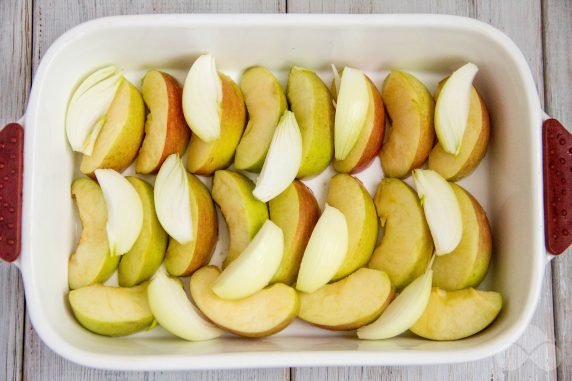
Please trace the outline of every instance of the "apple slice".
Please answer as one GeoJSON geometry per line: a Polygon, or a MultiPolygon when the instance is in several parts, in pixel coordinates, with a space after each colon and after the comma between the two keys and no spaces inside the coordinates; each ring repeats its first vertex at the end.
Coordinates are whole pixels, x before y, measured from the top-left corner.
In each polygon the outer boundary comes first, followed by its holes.
{"type": "Polygon", "coordinates": [[[334,117],[334,109],[331,95],[327,87],[314,71],[294,65],[289,73],[287,89],[287,95],[291,110],[295,114],[302,136],[302,160],[297,176],[299,178],[312,177],[322,172],[331,162],[334,150],[333,141],[334,117]]]}
{"type": "Polygon", "coordinates": [[[299,309],[299,299],[295,289],[279,283],[259,291],[253,295],[239,300],[225,300],[218,297],[212,290],[212,285],[221,273],[216,267],[208,266],[197,271],[191,276],[190,289],[192,297],[199,309],[204,314],[216,325],[238,335],[248,337],[262,337],[271,335],[280,331],[286,327],[295,319],[299,309]]]}
{"type": "Polygon", "coordinates": [[[434,271],[433,285],[446,290],[456,290],[464,288],[477,286],[486,275],[491,257],[492,243],[490,227],[485,212],[474,197],[467,191],[458,185],[451,183],[461,210],[463,230],[461,241],[455,250],[448,255],[437,257],[432,267],[434,271]]]}
{"type": "Polygon", "coordinates": [[[106,119],[106,115],[119,86],[122,82],[124,78],[120,69],[113,65],[109,65],[95,71],[82,80],[74,92],[69,102],[66,115],[66,134],[71,146],[74,151],[83,153],[87,155],[92,155],[97,137],[106,119]]]}
{"type": "MultiPolygon", "coordinates": [[[[381,148],[383,140],[385,125],[385,115],[383,102],[379,92],[371,81],[366,77],[368,85],[368,103],[367,112],[364,124],[358,137],[357,141],[351,150],[343,160],[336,158],[334,162],[334,169],[339,172],[344,173],[357,173],[367,168],[378,154],[381,148]]],[[[336,112],[336,121],[337,119],[337,110],[336,112]]]]}
{"type": "Polygon", "coordinates": [[[122,255],[128,252],[133,246],[141,231],[143,223],[143,207],[141,199],[133,186],[122,175],[111,169],[97,169],[95,173],[103,194],[106,205],[108,218],[106,226],[106,230],[109,242],[111,255],[122,255]]]}
{"type": "Polygon", "coordinates": [[[199,135],[193,134],[188,149],[188,154],[187,169],[191,172],[195,174],[208,176],[213,174],[216,170],[228,167],[231,163],[237,146],[244,130],[246,119],[246,111],[242,94],[237,85],[228,77],[221,73],[219,73],[220,80],[222,85],[222,97],[220,121],[220,138],[209,142],[201,139],[199,135]]]}
{"type": "Polygon", "coordinates": [[[136,172],[145,174],[157,172],[167,157],[175,153],[182,156],[190,139],[190,131],[185,121],[181,104],[182,90],[176,79],[166,73],[156,70],[149,70],[143,79],[142,86],[142,92],[143,98],[149,110],[145,126],[145,137],[136,161],[136,172]]]}
{"type": "Polygon", "coordinates": [[[106,336],[122,336],[129,335],[147,328],[153,323],[154,319],[147,301],[147,293],[148,283],[144,283],[138,286],[130,288],[114,287],[96,284],[70,291],[69,300],[73,313],[80,324],[91,332],[106,336]]]}
{"type": "Polygon", "coordinates": [[[80,167],[82,173],[92,176],[95,170],[101,168],[112,169],[121,172],[130,165],[136,156],[143,138],[145,117],[145,107],[140,92],[130,83],[123,78],[118,88],[106,115],[105,121],[98,135],[91,156],[84,155],[80,167]]]}
{"type": "Polygon", "coordinates": [[[433,340],[456,340],[471,336],[483,330],[493,322],[502,308],[502,297],[499,292],[481,291],[470,288],[456,291],[445,291],[434,287],[429,297],[429,302],[423,314],[411,328],[412,332],[421,337],[433,340]]]}
{"type": "Polygon", "coordinates": [[[133,176],[128,176],[127,179],[137,192],[141,200],[143,208],[143,222],[140,234],[132,247],[121,259],[118,270],[118,277],[119,285],[123,287],[130,287],[138,284],[151,278],[163,261],[164,255],[167,247],[168,237],[158,220],[155,211],[153,196],[153,187],[145,181],[133,176]]]}
{"type": "Polygon", "coordinates": [[[186,340],[193,341],[199,341],[210,340],[221,336],[223,332],[201,317],[200,314],[188,298],[183,287],[182,282],[178,279],[168,277],[163,271],[159,271],[150,283],[148,290],[148,302],[153,315],[159,324],[168,331],[177,336],[186,340]]]}
{"type": "Polygon", "coordinates": [[[432,274],[432,270],[428,269],[423,275],[419,277],[406,287],[386,309],[379,318],[372,323],[357,330],[358,339],[377,340],[391,338],[404,332],[414,325],[416,321],[420,318],[428,303],[431,292],[432,274]]]}
{"type": "Polygon", "coordinates": [[[420,170],[418,169],[413,171],[413,177],[417,190],[419,196],[424,209],[424,213],[434,242],[436,255],[442,255],[451,253],[458,245],[462,237],[463,226],[461,212],[458,201],[451,185],[436,172],[431,170],[420,170]]]}
{"type": "Polygon", "coordinates": [[[236,149],[234,164],[236,169],[258,172],[261,170],[275,130],[282,115],[287,108],[287,103],[285,95],[280,84],[271,71],[260,66],[256,66],[248,69],[243,73],[240,86],[248,112],[249,120],[245,131],[236,149]]]}
{"type": "Polygon", "coordinates": [[[372,269],[362,268],[347,277],[335,283],[325,285],[311,294],[300,293],[300,311],[297,317],[319,327],[332,330],[350,330],[358,328],[377,319],[393,298],[393,291],[389,278],[384,272],[372,269]]]}
{"type": "Polygon", "coordinates": [[[331,179],[327,198],[327,203],[331,206],[336,208],[344,214],[348,227],[348,250],[344,260],[332,280],[338,280],[350,274],[359,268],[366,265],[374,249],[377,240],[378,228],[376,210],[372,199],[368,192],[358,179],[346,174],[338,174],[331,179]]]}
{"type": "Polygon", "coordinates": [[[270,218],[276,225],[282,229],[284,236],[284,253],[282,261],[278,269],[272,278],[271,283],[279,283],[292,284],[296,279],[304,251],[309,240],[312,232],[321,212],[317,202],[311,190],[305,186],[302,182],[295,180],[284,192],[269,202],[269,208],[270,218]]]}
{"type": "Polygon", "coordinates": [[[456,156],[460,153],[461,145],[467,124],[471,99],[472,82],[478,71],[478,67],[472,63],[468,63],[463,66],[454,72],[450,76],[443,86],[436,101],[435,112],[435,128],[439,142],[445,152],[452,154],[456,156]]]}
{"type": "Polygon", "coordinates": [[[421,204],[414,190],[402,180],[391,178],[384,178],[377,189],[374,200],[381,224],[384,230],[380,245],[376,248],[367,266],[386,272],[395,288],[400,290],[422,274],[425,270],[433,252],[433,244],[430,231],[426,221],[421,204]]]}
{"type": "Polygon", "coordinates": [[[312,293],[330,281],[336,274],[343,262],[348,251],[348,226],[344,214],[335,208],[327,204],[315,227],[308,243],[302,259],[296,285],[296,289],[303,292],[312,293]]]}
{"type": "Polygon", "coordinates": [[[106,230],[107,216],[107,210],[101,189],[95,181],[87,178],[79,178],[73,181],[71,188],[71,194],[76,200],[79,215],[83,228],[76,250],[69,258],[68,281],[70,289],[76,289],[96,283],[103,283],[110,277],[117,267],[120,257],[110,254],[106,230]]]}
{"type": "Polygon", "coordinates": [[[253,182],[243,175],[234,171],[224,170],[219,170],[214,174],[212,189],[212,196],[214,200],[219,206],[226,222],[229,232],[229,244],[228,253],[224,263],[225,267],[238,257],[268,218],[268,210],[266,204],[253,197],[252,192],[254,188],[253,182]]]}
{"type": "Polygon", "coordinates": [[[261,201],[266,202],[277,196],[285,190],[292,182],[295,179],[300,167],[302,156],[302,140],[300,131],[297,122],[293,113],[289,111],[285,111],[281,118],[275,131],[263,166],[260,175],[257,180],[253,195],[261,201]]]}
{"type": "Polygon", "coordinates": [[[238,258],[233,262],[222,272],[213,285],[213,292],[221,298],[234,300],[244,298],[252,295],[267,286],[280,265],[284,251],[284,237],[281,229],[270,220],[266,221],[252,240],[238,258]]]}
{"type": "Polygon", "coordinates": [[[196,270],[209,262],[216,244],[218,235],[218,226],[217,217],[213,201],[207,187],[194,175],[186,173],[187,182],[187,186],[189,190],[189,200],[191,213],[192,239],[188,242],[183,244],[174,239],[170,239],[165,258],[165,266],[169,274],[176,276],[188,276],[196,270]]]}
{"type": "Polygon", "coordinates": [[[428,167],[438,172],[446,179],[450,181],[456,181],[470,174],[477,166],[485,155],[487,149],[490,133],[490,120],[486,104],[473,86],[471,93],[470,103],[467,124],[462,139],[459,153],[455,155],[447,153],[440,144],[435,145],[429,156],[428,167]]]}
{"type": "Polygon", "coordinates": [[[433,124],[435,106],[432,96],[426,87],[414,76],[405,72],[392,70],[385,80],[382,89],[382,98],[392,123],[388,137],[381,150],[380,155],[381,164],[386,177],[404,178],[410,174],[412,169],[419,168],[426,160],[433,147],[435,136],[433,124]]]}

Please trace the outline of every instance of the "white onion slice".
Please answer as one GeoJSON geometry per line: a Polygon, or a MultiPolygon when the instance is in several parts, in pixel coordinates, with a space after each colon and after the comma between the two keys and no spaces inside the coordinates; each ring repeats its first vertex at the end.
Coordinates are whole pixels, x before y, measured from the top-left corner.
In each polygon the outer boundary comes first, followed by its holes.
{"type": "Polygon", "coordinates": [[[96,169],[95,175],[100,186],[104,197],[108,214],[108,219],[106,227],[110,248],[111,255],[122,255],[129,251],[137,239],[141,231],[143,223],[143,207],[142,202],[137,192],[130,182],[117,172],[111,169],[96,169]]]}
{"type": "Polygon", "coordinates": [[[220,138],[220,121],[222,97],[222,84],[216,68],[214,57],[208,54],[201,56],[194,62],[189,71],[184,84],[182,99],[182,105],[185,118],[192,131],[202,140],[206,142],[211,142],[220,138]]]}
{"type": "Polygon", "coordinates": [[[266,221],[252,240],[238,258],[231,263],[217,278],[212,287],[213,292],[222,299],[238,299],[247,297],[266,287],[278,269],[282,260],[284,248],[284,240],[282,230],[270,220],[266,221]]]}
{"type": "Polygon", "coordinates": [[[193,232],[192,213],[190,199],[190,189],[188,181],[188,174],[181,160],[177,154],[171,154],[162,165],[157,175],[154,190],[154,199],[157,216],[162,226],[169,235],[179,243],[183,245],[193,240],[193,232]]]}
{"type": "Polygon", "coordinates": [[[439,143],[446,152],[456,155],[460,152],[463,136],[467,125],[472,87],[473,80],[478,71],[478,67],[471,63],[467,63],[456,71],[447,79],[440,92],[436,101],[435,116],[435,128],[439,143]]]}
{"type": "Polygon", "coordinates": [[[331,64],[331,68],[333,73],[333,89],[332,87],[333,94],[334,106],[336,106],[336,102],[335,101],[337,98],[340,86],[341,80],[339,73],[339,72],[334,64],[331,64]]]}
{"type": "Polygon", "coordinates": [[[302,153],[302,139],[299,127],[294,115],[291,111],[286,110],[282,116],[275,131],[267,154],[260,175],[257,180],[253,195],[261,201],[266,202],[274,198],[284,191],[292,182],[295,179],[301,165],[302,153]]]}
{"type": "Polygon", "coordinates": [[[330,281],[334,276],[345,259],[348,249],[348,227],[344,214],[334,207],[327,204],[313,231],[304,253],[301,264],[296,284],[296,288],[300,291],[310,293],[315,291],[330,281]]]}
{"type": "Polygon", "coordinates": [[[413,177],[418,194],[421,200],[427,222],[434,242],[436,255],[442,255],[451,253],[457,247],[461,240],[463,229],[461,210],[457,199],[451,186],[443,177],[433,170],[413,170],[413,177]]]}

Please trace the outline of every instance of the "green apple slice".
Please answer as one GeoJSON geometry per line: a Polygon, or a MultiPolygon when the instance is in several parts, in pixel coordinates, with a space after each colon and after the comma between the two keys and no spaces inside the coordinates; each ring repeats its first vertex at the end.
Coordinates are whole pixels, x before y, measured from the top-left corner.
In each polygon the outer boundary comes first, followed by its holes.
{"type": "Polygon", "coordinates": [[[469,112],[472,87],[473,80],[478,71],[478,67],[471,63],[467,63],[452,74],[445,83],[442,88],[436,101],[435,112],[435,128],[439,143],[443,148],[445,152],[456,155],[460,152],[463,137],[467,124],[469,112]]]}
{"type": "Polygon", "coordinates": [[[423,206],[425,216],[434,242],[436,255],[443,255],[451,253],[458,245],[462,238],[463,228],[462,217],[459,203],[451,185],[442,177],[436,172],[432,170],[420,170],[418,169],[413,171],[413,177],[419,197],[423,206]]]}
{"type": "Polygon", "coordinates": [[[280,118],[287,109],[287,103],[285,95],[280,84],[271,71],[262,67],[256,66],[246,70],[242,76],[240,86],[248,112],[249,120],[245,131],[236,149],[234,163],[235,169],[258,172],[261,170],[276,128],[280,118]]]}
{"type": "Polygon", "coordinates": [[[74,253],[69,257],[68,280],[70,289],[76,289],[96,283],[103,283],[110,277],[117,267],[120,256],[110,255],[109,244],[106,231],[107,215],[107,210],[101,189],[96,182],[88,178],[78,178],[72,182],[71,192],[76,201],[80,219],[83,228],[78,245],[74,253]]]}
{"type": "Polygon", "coordinates": [[[278,226],[268,219],[258,232],[254,238],[236,260],[234,261],[222,272],[213,285],[213,292],[221,298],[233,300],[247,297],[267,286],[280,265],[284,251],[284,239],[282,231],[278,226]]]}
{"type": "Polygon", "coordinates": [[[133,246],[139,235],[143,224],[143,207],[142,202],[135,188],[119,173],[111,169],[99,169],[95,171],[95,175],[101,187],[107,208],[108,218],[106,229],[112,255],[122,255],[129,251],[133,246]]]}
{"type": "Polygon", "coordinates": [[[143,208],[143,225],[140,233],[132,248],[125,254],[121,258],[118,270],[118,277],[119,285],[123,287],[130,287],[138,284],[151,278],[162,263],[167,246],[168,236],[160,224],[156,216],[153,198],[153,187],[145,181],[133,176],[128,176],[127,179],[137,192],[142,202],[143,208]]]}
{"type": "Polygon", "coordinates": [[[260,175],[257,180],[256,185],[252,193],[258,199],[263,202],[267,202],[282,193],[292,182],[295,179],[300,167],[302,156],[302,137],[294,114],[290,111],[285,111],[281,118],[275,131],[263,166],[260,175]]]}
{"type": "Polygon", "coordinates": [[[87,329],[95,333],[106,336],[125,336],[142,330],[150,326],[154,320],[147,299],[147,293],[148,283],[144,283],[138,286],[130,288],[113,287],[97,284],[73,290],[69,294],[69,300],[73,313],[80,324],[87,329]]]}
{"type": "Polygon", "coordinates": [[[159,324],[168,331],[177,336],[186,340],[193,341],[201,341],[214,339],[222,335],[223,331],[215,327],[203,318],[188,298],[179,279],[168,277],[165,272],[160,270],[150,283],[148,290],[148,302],[153,315],[159,324]]]}
{"type": "Polygon", "coordinates": [[[344,214],[337,209],[327,204],[313,231],[303,256],[296,284],[296,289],[300,291],[310,293],[315,291],[330,281],[339,269],[343,262],[348,250],[348,226],[344,214]]]}
{"type": "Polygon", "coordinates": [[[208,143],[216,140],[220,138],[221,105],[223,96],[222,84],[217,72],[214,57],[208,54],[199,56],[191,67],[188,73],[184,84],[182,100],[184,116],[193,133],[197,135],[201,140],[208,143]]]}

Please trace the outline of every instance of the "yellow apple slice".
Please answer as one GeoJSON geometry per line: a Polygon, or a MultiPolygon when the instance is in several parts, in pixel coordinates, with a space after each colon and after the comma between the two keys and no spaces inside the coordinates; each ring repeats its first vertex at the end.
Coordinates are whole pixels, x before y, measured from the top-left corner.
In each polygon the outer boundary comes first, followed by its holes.
{"type": "Polygon", "coordinates": [[[300,291],[310,293],[315,291],[332,280],[342,264],[346,256],[348,249],[348,226],[344,214],[335,208],[327,204],[315,227],[308,243],[301,263],[296,285],[296,289],[300,291]]]}
{"type": "Polygon", "coordinates": [[[442,255],[451,253],[458,245],[462,237],[463,228],[462,217],[459,203],[450,184],[436,172],[431,170],[420,170],[418,169],[413,171],[413,177],[419,197],[423,206],[425,216],[434,242],[436,255],[442,255]]]}
{"type": "Polygon", "coordinates": [[[267,202],[282,193],[292,182],[295,179],[300,167],[302,156],[302,137],[294,114],[290,111],[285,111],[281,118],[275,131],[263,166],[260,175],[257,180],[256,185],[252,193],[258,199],[263,202],[267,202]]]}
{"type": "Polygon", "coordinates": [[[300,305],[299,318],[322,328],[333,330],[350,330],[358,328],[377,319],[387,306],[393,297],[393,291],[389,278],[384,272],[366,268],[362,268],[347,277],[335,283],[325,285],[312,293],[299,293],[300,305]]]}
{"type": "Polygon", "coordinates": [[[475,198],[467,191],[458,185],[451,183],[461,210],[463,230],[461,241],[455,250],[448,255],[437,257],[432,267],[434,272],[433,285],[446,290],[455,290],[477,286],[486,275],[489,265],[492,249],[492,241],[490,228],[486,214],[475,198]]]}
{"type": "Polygon", "coordinates": [[[159,324],[168,331],[177,336],[186,340],[193,341],[199,341],[210,340],[221,336],[223,332],[217,328],[203,318],[188,298],[179,279],[171,278],[167,276],[161,269],[150,282],[147,293],[149,306],[153,315],[159,324]]]}
{"type": "Polygon", "coordinates": [[[380,245],[376,248],[367,266],[386,272],[395,288],[400,290],[424,272],[433,252],[433,243],[430,231],[425,218],[421,204],[414,189],[401,180],[393,178],[384,178],[377,189],[374,200],[381,225],[384,229],[380,245]]]}
{"type": "Polygon", "coordinates": [[[213,285],[213,292],[221,298],[233,300],[248,297],[267,286],[280,265],[284,251],[284,239],[282,231],[278,226],[268,219],[238,258],[234,261],[222,272],[213,285]]]}
{"type": "Polygon", "coordinates": [[[454,72],[450,76],[443,86],[436,101],[435,112],[435,129],[440,144],[445,152],[455,155],[459,154],[463,137],[467,124],[471,99],[472,83],[474,78],[478,71],[478,67],[472,63],[468,63],[463,66],[454,72]]]}
{"type": "Polygon", "coordinates": [[[345,277],[366,264],[373,252],[376,243],[378,232],[378,226],[375,206],[371,197],[368,192],[358,179],[346,174],[338,174],[331,178],[328,192],[327,203],[331,206],[336,208],[344,214],[348,227],[348,250],[344,260],[332,280],[338,280],[345,277]]]}
{"type": "Polygon", "coordinates": [[[280,118],[287,108],[287,103],[285,95],[279,82],[269,69],[258,66],[246,70],[242,76],[240,86],[248,112],[249,120],[245,131],[236,149],[234,163],[235,169],[259,172],[261,169],[280,118]]]}
{"type": "Polygon", "coordinates": [[[66,133],[71,146],[74,151],[81,152],[87,155],[91,155],[93,151],[97,137],[106,119],[106,115],[123,77],[120,69],[113,65],[109,65],[97,70],[86,77],[78,86],[71,98],[67,109],[66,118],[66,133]]]}
{"type": "Polygon", "coordinates": [[[426,309],[410,330],[417,335],[432,340],[456,340],[471,336],[483,330],[493,322],[501,310],[503,302],[501,294],[497,292],[476,290],[471,288],[455,291],[445,291],[438,288],[433,288],[426,309]]]}
{"type": "Polygon", "coordinates": [[[197,271],[191,276],[190,289],[192,297],[200,311],[211,321],[216,325],[235,334],[247,337],[262,337],[271,335],[284,329],[295,319],[299,309],[299,299],[295,289],[280,283],[268,287],[246,298],[238,300],[225,300],[218,297],[212,290],[212,285],[221,273],[216,267],[208,266],[197,271]]]}
{"type": "Polygon", "coordinates": [[[316,73],[306,68],[295,66],[290,70],[288,79],[287,92],[288,101],[299,125],[302,137],[302,158],[297,177],[302,178],[314,176],[320,173],[329,165],[332,158],[334,149],[333,144],[334,109],[330,92],[326,86],[316,73]]]}
{"type": "Polygon", "coordinates": [[[145,174],[157,172],[167,157],[174,153],[182,155],[186,148],[190,138],[190,131],[185,121],[181,104],[182,90],[176,79],[166,73],[155,70],[149,70],[143,79],[142,86],[142,96],[149,110],[145,125],[145,136],[136,161],[136,172],[145,174]]]}
{"type": "Polygon", "coordinates": [[[207,143],[213,142],[221,137],[220,120],[221,122],[221,105],[223,97],[223,91],[221,81],[216,70],[215,59],[209,53],[198,57],[191,67],[187,75],[184,86],[182,99],[183,109],[186,121],[193,132],[202,140],[207,143]]]}
{"type": "Polygon", "coordinates": [[[279,283],[292,284],[296,279],[304,251],[310,238],[315,225],[319,218],[321,212],[317,202],[311,190],[298,180],[295,180],[287,189],[278,196],[269,202],[269,210],[270,218],[277,226],[281,228],[284,234],[284,253],[282,261],[279,268],[272,278],[271,283],[279,283]]]}
{"type": "Polygon", "coordinates": [[[154,319],[148,304],[147,297],[148,281],[138,286],[130,288],[114,287],[96,284],[74,290],[69,293],[69,300],[73,313],[80,324],[87,329],[95,333],[106,336],[122,336],[129,335],[147,328],[153,323],[154,319]]]}
{"type": "Polygon", "coordinates": [[[219,75],[222,85],[222,98],[220,128],[220,138],[209,142],[202,140],[197,134],[193,134],[188,149],[188,155],[187,168],[191,173],[208,176],[212,175],[216,170],[228,167],[231,163],[237,146],[243,133],[247,116],[243,96],[237,85],[228,77],[221,73],[219,75]]]}
{"type": "Polygon", "coordinates": [[[422,315],[428,303],[431,292],[432,277],[433,271],[429,268],[424,274],[419,277],[410,284],[392,301],[379,318],[369,325],[359,328],[357,332],[358,339],[377,340],[390,338],[398,335],[409,329],[422,315]]]}
{"type": "Polygon", "coordinates": [[[120,172],[129,166],[137,154],[143,138],[145,117],[145,106],[141,95],[135,86],[122,78],[104,120],[101,130],[97,135],[91,155],[84,155],[80,165],[81,172],[92,177],[95,169],[113,169],[120,172]]]}
{"type": "Polygon", "coordinates": [[[188,243],[193,239],[195,226],[193,226],[191,205],[190,198],[190,187],[187,179],[188,175],[181,160],[177,154],[171,154],[165,161],[160,169],[155,182],[154,197],[155,205],[157,216],[162,226],[169,235],[179,243],[184,245],[188,243]]]}
{"type": "Polygon", "coordinates": [[[107,234],[109,241],[111,255],[123,255],[131,249],[138,237],[141,231],[143,223],[143,207],[142,202],[135,188],[122,175],[111,169],[97,169],[95,174],[103,193],[107,209],[108,219],[106,227],[107,234]]]}
{"type": "Polygon", "coordinates": [[[96,283],[103,283],[110,277],[117,267],[120,256],[110,255],[109,244],[106,231],[107,213],[105,201],[101,189],[95,181],[87,178],[78,178],[72,182],[71,193],[76,200],[78,210],[83,229],[76,250],[69,258],[68,277],[68,282],[70,289],[76,289],[96,283]]]}
{"type": "Polygon", "coordinates": [[[362,71],[349,67],[345,67],[341,76],[340,85],[338,90],[337,103],[335,114],[334,139],[335,151],[335,158],[338,160],[345,160],[355,145],[364,126],[367,116],[369,105],[369,92],[368,79],[362,71]]]}
{"type": "Polygon", "coordinates": [[[154,205],[153,196],[153,187],[145,181],[133,176],[128,176],[127,179],[137,192],[141,200],[143,208],[143,222],[141,231],[137,239],[131,249],[121,257],[121,261],[118,270],[118,281],[120,286],[125,287],[131,287],[136,285],[151,278],[163,261],[168,241],[168,237],[157,218],[154,205]]]}

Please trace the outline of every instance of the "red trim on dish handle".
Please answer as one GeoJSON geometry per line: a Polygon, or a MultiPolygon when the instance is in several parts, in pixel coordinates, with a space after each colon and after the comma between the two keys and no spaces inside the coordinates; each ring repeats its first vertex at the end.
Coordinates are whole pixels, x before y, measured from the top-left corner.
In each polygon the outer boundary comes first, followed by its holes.
{"type": "Polygon", "coordinates": [[[10,262],[14,262],[20,256],[21,240],[22,191],[23,180],[22,178],[23,172],[23,145],[24,133],[23,128],[20,124],[12,123],[5,126],[0,132],[0,259],[10,262]]]}
{"type": "Polygon", "coordinates": [[[545,240],[547,250],[551,253],[557,255],[562,254],[572,243],[572,135],[557,119],[547,119],[543,124],[542,138],[543,150],[544,205],[545,225],[545,240]]]}

